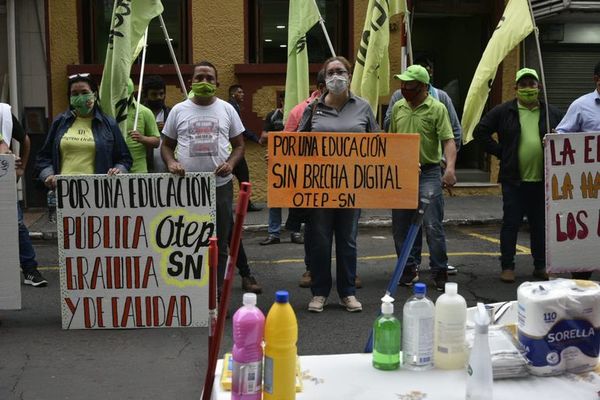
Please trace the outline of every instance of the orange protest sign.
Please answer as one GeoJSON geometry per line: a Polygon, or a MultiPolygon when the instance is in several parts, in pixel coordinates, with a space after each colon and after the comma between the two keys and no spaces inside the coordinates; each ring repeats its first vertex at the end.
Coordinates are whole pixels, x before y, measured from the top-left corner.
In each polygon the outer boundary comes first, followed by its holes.
{"type": "Polygon", "coordinates": [[[392,208],[413,209],[417,207],[418,188],[419,142],[420,138],[417,134],[300,132],[269,132],[268,157],[268,207],[320,208],[357,208],[388,209],[392,208]]]}

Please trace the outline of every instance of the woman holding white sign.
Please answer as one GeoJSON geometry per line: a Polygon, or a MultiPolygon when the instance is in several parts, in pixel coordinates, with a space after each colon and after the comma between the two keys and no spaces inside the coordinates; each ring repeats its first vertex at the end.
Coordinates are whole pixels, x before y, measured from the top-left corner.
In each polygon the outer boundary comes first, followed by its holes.
{"type": "MultiPolygon", "coordinates": [[[[335,234],[336,252],[336,285],[341,304],[350,312],[362,312],[362,306],[355,296],[355,283],[357,260],[356,241],[360,209],[348,208],[315,208],[310,211],[307,232],[311,232],[305,238],[308,248],[308,262],[312,277],[311,291],[313,296],[307,308],[312,312],[322,312],[332,287],[331,256],[333,238],[335,234]]],[[[343,57],[333,57],[324,62],[324,68],[326,79],[326,91],[306,108],[299,126],[298,132],[351,132],[364,133],[381,131],[370,107],[366,101],[350,92],[349,87],[351,76],[351,64],[343,57]]]]}
{"type": "Polygon", "coordinates": [[[56,174],[68,175],[99,174],[113,175],[128,171],[132,164],[132,159],[122,134],[115,120],[103,113],[99,106],[97,84],[87,73],[69,76],[68,91],[70,106],[68,110],[55,118],[49,131],[44,145],[37,155],[36,168],[39,178],[48,188],[52,189],[56,188],[56,174]]]}

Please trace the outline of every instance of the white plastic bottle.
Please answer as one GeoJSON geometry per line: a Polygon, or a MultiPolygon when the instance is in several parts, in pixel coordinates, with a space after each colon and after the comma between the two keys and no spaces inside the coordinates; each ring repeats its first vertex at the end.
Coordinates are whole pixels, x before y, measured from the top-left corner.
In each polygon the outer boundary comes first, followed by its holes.
{"type": "Polygon", "coordinates": [[[412,370],[427,370],[433,368],[434,332],[434,326],[435,308],[434,304],[430,299],[426,297],[426,285],[422,283],[418,283],[414,285],[414,295],[408,299],[403,308],[403,325],[402,344],[403,364],[404,368],[412,370]]]}
{"type": "Polygon", "coordinates": [[[471,350],[467,371],[468,375],[467,379],[466,394],[466,400],[493,400],[493,373],[488,333],[488,329],[490,320],[482,302],[477,304],[478,310],[475,319],[475,333],[474,344],[471,350]]]}
{"type": "Polygon", "coordinates": [[[464,298],[457,293],[457,284],[449,281],[445,286],[445,293],[438,298],[435,307],[435,340],[434,363],[435,367],[448,370],[457,369],[461,369],[465,367],[467,356],[465,342],[466,314],[466,302],[464,298]]]}

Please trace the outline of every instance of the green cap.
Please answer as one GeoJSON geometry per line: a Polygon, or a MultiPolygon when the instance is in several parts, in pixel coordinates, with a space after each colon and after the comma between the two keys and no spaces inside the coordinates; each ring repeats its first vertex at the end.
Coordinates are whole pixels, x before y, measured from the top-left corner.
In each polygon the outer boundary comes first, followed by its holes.
{"type": "Polygon", "coordinates": [[[419,65],[411,65],[401,74],[395,75],[395,78],[404,81],[417,81],[421,82],[425,84],[429,84],[430,80],[429,74],[423,66],[419,65]]]}
{"type": "Polygon", "coordinates": [[[517,70],[515,82],[517,82],[522,78],[526,76],[530,76],[534,78],[539,81],[539,78],[537,73],[536,70],[529,68],[523,68],[518,71],[517,70]]]}

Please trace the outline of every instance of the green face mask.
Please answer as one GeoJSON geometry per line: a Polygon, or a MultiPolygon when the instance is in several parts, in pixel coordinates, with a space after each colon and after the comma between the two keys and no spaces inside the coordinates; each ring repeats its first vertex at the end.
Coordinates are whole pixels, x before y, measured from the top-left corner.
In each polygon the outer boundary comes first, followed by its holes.
{"type": "Polygon", "coordinates": [[[537,88],[522,88],[517,90],[517,97],[520,102],[526,104],[530,104],[537,101],[539,93],[539,89],[537,88]]]}
{"type": "Polygon", "coordinates": [[[95,100],[95,96],[93,93],[83,94],[76,96],[70,96],[70,104],[76,112],[80,115],[86,115],[90,113],[94,106],[95,100]]]}
{"type": "Polygon", "coordinates": [[[216,91],[216,85],[206,82],[195,82],[193,83],[192,84],[192,92],[193,92],[195,96],[202,97],[211,97],[215,95],[216,91]]]}

